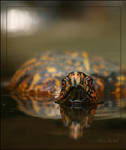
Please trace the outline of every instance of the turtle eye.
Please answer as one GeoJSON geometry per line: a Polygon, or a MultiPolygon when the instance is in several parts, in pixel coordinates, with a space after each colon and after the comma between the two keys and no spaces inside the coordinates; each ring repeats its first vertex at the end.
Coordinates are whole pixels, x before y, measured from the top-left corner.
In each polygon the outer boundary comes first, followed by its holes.
{"type": "Polygon", "coordinates": [[[92,87],[93,85],[93,79],[92,78],[88,76],[86,79],[87,79],[86,81],[86,85],[87,83],[89,87],[92,87]]]}
{"type": "Polygon", "coordinates": [[[62,84],[63,89],[66,85],[65,81],[63,79],[62,84]]]}
{"type": "Polygon", "coordinates": [[[89,86],[92,87],[93,85],[93,81],[92,77],[89,81],[89,86]]]}

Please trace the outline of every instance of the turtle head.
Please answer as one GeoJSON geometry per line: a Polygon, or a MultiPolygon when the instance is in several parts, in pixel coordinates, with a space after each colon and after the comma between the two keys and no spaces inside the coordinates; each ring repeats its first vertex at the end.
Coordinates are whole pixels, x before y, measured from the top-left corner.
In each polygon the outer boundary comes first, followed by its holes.
{"type": "Polygon", "coordinates": [[[65,126],[69,127],[70,131],[70,136],[75,139],[77,139],[83,135],[83,131],[84,127],[88,127],[92,123],[95,112],[96,114],[97,103],[98,105],[97,101],[96,94],[93,83],[93,79],[89,76],[85,74],[82,72],[70,72],[62,81],[62,87],[59,96],[56,101],[60,106],[60,111],[62,120],[65,126]]]}
{"type": "Polygon", "coordinates": [[[62,85],[60,93],[56,101],[55,102],[62,105],[66,105],[70,107],[75,108],[85,107],[85,105],[95,105],[97,100],[96,97],[96,93],[93,84],[93,79],[89,76],[85,74],[82,72],[70,72],[66,77],[62,79],[62,85]]]}

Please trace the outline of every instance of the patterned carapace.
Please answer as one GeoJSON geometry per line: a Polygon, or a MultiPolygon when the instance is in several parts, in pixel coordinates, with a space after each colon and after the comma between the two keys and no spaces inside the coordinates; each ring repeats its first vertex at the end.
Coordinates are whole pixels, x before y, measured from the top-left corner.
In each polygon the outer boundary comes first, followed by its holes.
{"type": "Polygon", "coordinates": [[[39,97],[40,100],[45,98],[49,100],[55,99],[55,98],[59,97],[60,92],[62,87],[62,79],[67,76],[70,72],[83,72],[88,75],[92,77],[94,81],[94,88],[96,91],[98,101],[99,100],[105,100],[105,105],[108,105],[107,109],[111,110],[111,106],[116,107],[120,107],[119,105],[124,104],[122,103],[124,102],[120,103],[120,98],[122,98],[126,96],[126,73],[121,72],[123,73],[120,74],[120,65],[117,65],[108,60],[104,60],[102,57],[94,56],[93,57],[89,55],[85,51],[81,52],[75,52],[77,51],[72,52],[68,51],[51,51],[43,53],[40,57],[33,58],[28,61],[18,69],[12,78],[10,82],[9,88],[10,90],[15,92],[19,95],[25,95],[39,97]]]}

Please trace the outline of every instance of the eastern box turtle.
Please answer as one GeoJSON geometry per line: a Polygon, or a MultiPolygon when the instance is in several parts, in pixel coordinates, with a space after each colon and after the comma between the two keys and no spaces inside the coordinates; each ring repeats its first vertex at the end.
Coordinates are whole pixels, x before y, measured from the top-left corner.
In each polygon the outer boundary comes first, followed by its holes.
{"type": "Polygon", "coordinates": [[[76,139],[83,134],[83,128],[89,126],[92,122],[93,117],[100,119],[120,117],[120,107],[123,111],[126,106],[125,97],[126,99],[126,71],[120,72],[120,66],[111,62],[100,57],[94,56],[89,56],[87,52],[83,51],[83,52],[72,51],[74,52],[66,51],[49,51],[44,53],[40,56],[29,60],[20,67],[13,76],[10,82],[9,87],[10,92],[12,96],[18,103],[19,109],[27,114],[38,117],[45,118],[57,119],[62,118],[64,124],[70,128],[70,133],[72,137],[76,139]]]}

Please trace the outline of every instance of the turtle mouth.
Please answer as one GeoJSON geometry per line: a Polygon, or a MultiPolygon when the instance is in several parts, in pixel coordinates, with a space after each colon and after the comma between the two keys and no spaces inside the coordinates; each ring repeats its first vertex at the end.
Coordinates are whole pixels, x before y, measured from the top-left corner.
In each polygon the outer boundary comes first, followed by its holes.
{"type": "Polygon", "coordinates": [[[85,107],[86,109],[86,105],[88,108],[90,105],[90,100],[86,99],[80,99],[82,100],[78,99],[73,99],[75,100],[71,99],[68,101],[66,101],[65,106],[67,106],[73,109],[81,109],[85,107]]]}
{"type": "Polygon", "coordinates": [[[82,107],[82,101],[78,100],[69,100],[68,105],[69,107],[73,108],[78,109],[82,107]]]}

